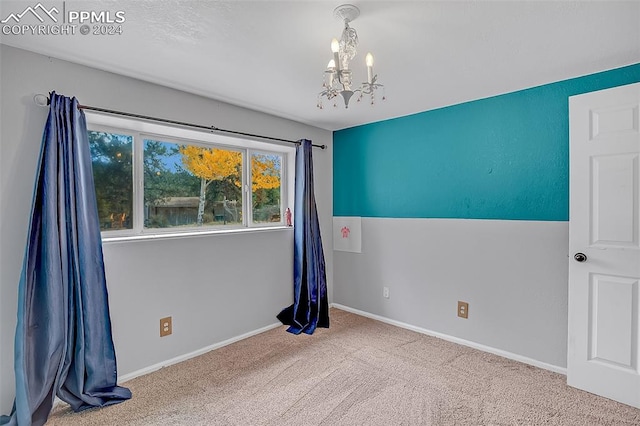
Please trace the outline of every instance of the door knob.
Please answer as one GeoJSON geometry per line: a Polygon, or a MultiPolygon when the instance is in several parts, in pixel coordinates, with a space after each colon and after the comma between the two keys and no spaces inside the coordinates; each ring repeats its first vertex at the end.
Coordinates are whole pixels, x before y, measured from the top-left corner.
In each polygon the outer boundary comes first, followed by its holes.
{"type": "Polygon", "coordinates": [[[581,263],[586,261],[587,260],[587,256],[583,253],[577,253],[574,255],[574,259],[578,262],[582,262],[581,263]]]}

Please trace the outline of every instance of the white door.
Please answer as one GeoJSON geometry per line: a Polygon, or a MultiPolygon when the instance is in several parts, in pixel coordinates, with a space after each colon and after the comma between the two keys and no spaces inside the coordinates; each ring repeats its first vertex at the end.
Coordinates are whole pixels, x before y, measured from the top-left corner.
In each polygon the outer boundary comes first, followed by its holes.
{"type": "Polygon", "coordinates": [[[569,99],[570,115],[570,140],[569,307],[567,383],[572,386],[640,408],[640,333],[639,312],[640,290],[640,131],[640,83],[574,96],[569,99]]]}

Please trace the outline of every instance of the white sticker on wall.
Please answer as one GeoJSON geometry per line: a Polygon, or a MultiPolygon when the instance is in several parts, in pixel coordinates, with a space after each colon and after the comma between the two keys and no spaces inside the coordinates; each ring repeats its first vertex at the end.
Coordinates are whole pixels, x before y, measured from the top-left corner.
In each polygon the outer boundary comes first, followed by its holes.
{"type": "Polygon", "coordinates": [[[333,217],[333,248],[337,251],[341,251],[361,253],[361,217],[333,217]]]}

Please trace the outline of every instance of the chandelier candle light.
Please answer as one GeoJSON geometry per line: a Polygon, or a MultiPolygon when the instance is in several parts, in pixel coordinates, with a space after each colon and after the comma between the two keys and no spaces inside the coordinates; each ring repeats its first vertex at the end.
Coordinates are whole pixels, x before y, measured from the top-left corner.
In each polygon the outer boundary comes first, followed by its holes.
{"type": "Polygon", "coordinates": [[[360,12],[355,5],[346,4],[337,7],[334,11],[334,16],[344,22],[344,29],[340,40],[334,38],[331,43],[331,50],[334,58],[330,60],[324,73],[323,89],[318,96],[317,108],[323,109],[322,98],[334,101],[334,107],[337,106],[335,98],[339,95],[343,97],[345,108],[348,108],[350,99],[355,93],[359,93],[358,102],[362,99],[363,95],[369,95],[372,106],[375,101],[375,90],[383,88],[383,100],[385,100],[383,84],[377,84],[377,76],[373,72],[373,55],[368,52],[365,59],[367,68],[367,81],[352,90],[352,72],[349,68],[349,63],[356,55],[357,51],[358,37],[356,31],[348,24],[359,16],[360,12]]]}

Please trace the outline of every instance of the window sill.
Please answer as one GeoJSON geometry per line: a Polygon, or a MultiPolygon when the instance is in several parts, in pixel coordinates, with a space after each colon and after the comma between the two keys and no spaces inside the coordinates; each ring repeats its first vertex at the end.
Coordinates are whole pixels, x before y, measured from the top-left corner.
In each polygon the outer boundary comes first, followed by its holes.
{"type": "Polygon", "coordinates": [[[293,230],[293,227],[283,226],[271,226],[267,227],[238,228],[228,229],[218,229],[203,231],[191,231],[166,233],[148,234],[121,236],[102,236],[102,242],[107,244],[119,242],[140,241],[145,241],[163,239],[190,238],[195,237],[204,237],[214,235],[224,235],[246,233],[264,232],[293,230]]]}

